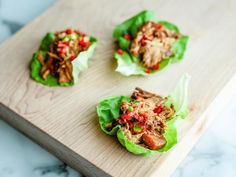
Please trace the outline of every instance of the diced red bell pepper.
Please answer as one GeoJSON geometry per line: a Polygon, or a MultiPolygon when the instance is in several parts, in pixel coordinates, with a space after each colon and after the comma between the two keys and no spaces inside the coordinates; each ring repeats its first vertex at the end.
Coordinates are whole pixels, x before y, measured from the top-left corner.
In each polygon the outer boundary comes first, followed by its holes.
{"type": "Polygon", "coordinates": [[[63,43],[58,43],[58,47],[67,47],[67,45],[63,43]]]}
{"type": "Polygon", "coordinates": [[[123,55],[123,50],[122,49],[118,49],[117,52],[119,55],[123,55]]]}
{"type": "Polygon", "coordinates": [[[62,43],[65,44],[67,46],[71,45],[70,44],[70,41],[66,41],[62,43]]]}
{"type": "Polygon", "coordinates": [[[153,67],[154,70],[158,70],[160,66],[158,62],[157,65],[156,63],[153,67]]]}
{"type": "Polygon", "coordinates": [[[130,118],[130,116],[126,114],[125,114],[121,116],[121,119],[125,120],[129,120],[130,118]]]}
{"type": "Polygon", "coordinates": [[[74,30],[73,28],[69,28],[65,30],[66,34],[71,34],[75,31],[74,30]]]}
{"type": "Polygon", "coordinates": [[[90,42],[88,41],[89,42],[85,42],[83,38],[77,43],[81,46],[81,47],[86,48],[89,46],[90,42]]]}
{"type": "Polygon", "coordinates": [[[154,24],[154,27],[157,29],[161,29],[162,27],[162,25],[158,23],[154,24]]]}
{"type": "Polygon", "coordinates": [[[144,36],[140,41],[140,42],[143,47],[146,43],[144,36]]]}
{"type": "Polygon", "coordinates": [[[131,40],[131,36],[128,34],[124,34],[124,36],[123,36],[125,39],[130,41],[131,40]]]}
{"type": "Polygon", "coordinates": [[[75,56],[71,56],[71,61],[75,60],[77,58],[75,56]]]}
{"type": "Polygon", "coordinates": [[[146,68],[145,71],[146,73],[150,74],[151,72],[150,68],[146,68]]]}
{"type": "Polygon", "coordinates": [[[153,111],[153,112],[158,114],[162,112],[163,108],[163,106],[161,105],[159,106],[157,106],[153,111]]]}

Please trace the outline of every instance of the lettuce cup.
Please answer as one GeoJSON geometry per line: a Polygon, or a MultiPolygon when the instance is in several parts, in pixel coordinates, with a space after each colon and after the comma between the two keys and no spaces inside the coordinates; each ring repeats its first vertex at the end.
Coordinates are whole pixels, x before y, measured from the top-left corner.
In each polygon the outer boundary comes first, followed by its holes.
{"type": "Polygon", "coordinates": [[[108,135],[116,136],[121,144],[130,152],[134,154],[147,156],[166,152],[174,146],[177,142],[177,130],[174,123],[180,118],[183,119],[187,117],[188,113],[187,93],[190,76],[186,75],[181,78],[181,79],[177,87],[169,96],[165,97],[149,92],[143,90],[139,88],[135,89],[131,97],[125,96],[115,96],[103,99],[99,103],[97,107],[97,112],[101,129],[108,135]]]}
{"type": "Polygon", "coordinates": [[[181,34],[179,28],[175,25],[166,21],[161,21],[157,19],[153,11],[143,11],[138,14],[122,23],[115,28],[113,34],[114,39],[117,41],[118,48],[114,55],[114,56],[117,61],[118,65],[116,71],[126,76],[135,75],[147,75],[155,73],[161,70],[166,67],[169,63],[178,61],[182,60],[187,46],[188,36],[181,34]]]}
{"type": "Polygon", "coordinates": [[[96,46],[97,40],[93,37],[91,37],[78,30],[71,28],[69,28],[63,31],[53,33],[51,32],[46,34],[46,35],[42,40],[39,49],[33,56],[31,63],[31,77],[36,81],[42,84],[50,86],[71,86],[78,82],[78,77],[81,72],[88,68],[88,60],[92,56],[96,46]]]}

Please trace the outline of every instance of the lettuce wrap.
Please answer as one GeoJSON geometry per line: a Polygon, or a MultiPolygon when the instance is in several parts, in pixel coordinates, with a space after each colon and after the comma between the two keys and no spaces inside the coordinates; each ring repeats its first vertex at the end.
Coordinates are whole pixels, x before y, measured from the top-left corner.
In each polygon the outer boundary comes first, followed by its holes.
{"type": "Polygon", "coordinates": [[[117,41],[119,49],[115,52],[114,56],[117,61],[117,66],[116,71],[126,76],[135,75],[147,75],[151,73],[155,73],[163,69],[171,62],[176,62],[182,60],[184,55],[189,37],[185,35],[181,35],[174,43],[171,50],[175,53],[159,62],[156,69],[148,69],[140,63],[141,58],[133,55],[130,51],[131,42],[129,38],[135,38],[139,29],[144,23],[149,21],[157,23],[165,27],[170,30],[176,31],[176,34],[180,34],[179,28],[177,26],[166,21],[161,21],[157,19],[153,11],[143,11],[119,25],[114,29],[113,36],[116,41],[117,41]],[[129,35],[127,39],[127,34],[129,35]]]}
{"type": "MultiPolygon", "coordinates": [[[[59,82],[57,77],[53,76],[49,73],[46,78],[42,78],[40,71],[42,67],[42,63],[40,63],[39,56],[46,58],[51,46],[55,42],[56,38],[55,33],[50,32],[46,34],[44,38],[42,40],[38,51],[35,53],[33,55],[30,67],[31,71],[31,78],[40,83],[45,85],[52,86],[71,86],[78,82],[78,77],[80,73],[88,68],[88,62],[89,60],[92,56],[94,51],[97,44],[97,39],[93,37],[89,37],[89,45],[87,49],[83,51],[79,52],[79,54],[71,60],[72,71],[71,75],[73,79],[70,81],[61,83],[59,82]]],[[[70,34],[70,33],[64,37],[63,42],[67,42],[71,40],[74,40],[78,37],[74,34],[70,34]]]]}
{"type": "Polygon", "coordinates": [[[188,113],[188,104],[187,97],[188,85],[190,76],[184,75],[181,79],[174,91],[168,96],[166,101],[164,104],[169,106],[173,105],[175,112],[171,118],[167,120],[166,124],[166,128],[164,134],[164,136],[167,142],[164,147],[158,150],[151,150],[147,148],[141,146],[132,142],[127,138],[122,130],[122,126],[118,124],[108,131],[107,125],[120,118],[120,107],[122,102],[125,101],[129,102],[131,99],[131,97],[125,96],[119,96],[109,97],[104,99],[100,101],[96,109],[99,119],[99,123],[102,131],[109,135],[113,136],[117,136],[120,143],[130,152],[134,154],[147,156],[164,153],[172,148],[177,142],[177,131],[175,126],[175,122],[180,118],[183,119],[187,117],[188,113]]]}

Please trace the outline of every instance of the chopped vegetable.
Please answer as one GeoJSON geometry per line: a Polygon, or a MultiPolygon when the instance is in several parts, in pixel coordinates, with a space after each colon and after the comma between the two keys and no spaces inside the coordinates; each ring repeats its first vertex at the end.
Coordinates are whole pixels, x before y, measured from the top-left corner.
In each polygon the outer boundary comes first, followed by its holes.
{"type": "Polygon", "coordinates": [[[163,108],[163,106],[161,105],[157,106],[153,111],[153,112],[158,114],[162,112],[163,108]]]}
{"type": "Polygon", "coordinates": [[[75,30],[71,28],[67,28],[69,29],[66,29],[65,33],[66,31],[66,34],[72,34],[74,31],[75,30]]]}
{"type": "Polygon", "coordinates": [[[131,106],[129,106],[128,109],[130,112],[134,111],[134,108],[131,106]]]}
{"type": "Polygon", "coordinates": [[[158,70],[160,66],[160,64],[158,63],[154,65],[153,68],[154,70],[158,70]]]}
{"type": "Polygon", "coordinates": [[[142,131],[142,127],[137,125],[135,125],[133,129],[135,133],[140,133],[142,131]]]}
{"type": "Polygon", "coordinates": [[[121,118],[117,120],[117,124],[120,124],[124,133],[130,141],[150,149],[155,150],[164,146],[163,142],[166,142],[163,136],[165,131],[166,121],[171,118],[174,114],[175,110],[168,106],[161,106],[165,102],[165,98],[143,90],[139,88],[136,88],[132,96],[132,100],[129,102],[122,102],[120,108],[121,118]],[[137,103],[134,101],[141,98],[142,96],[142,100],[137,103]],[[132,112],[130,112],[130,107],[134,108],[132,112]],[[142,135],[138,136],[135,134],[139,134],[142,133],[142,135]],[[163,111],[162,115],[160,113],[163,111]]]}
{"type": "Polygon", "coordinates": [[[118,49],[117,52],[119,55],[123,55],[123,50],[122,49],[118,49]]]}
{"type": "Polygon", "coordinates": [[[131,36],[128,34],[124,34],[124,38],[129,41],[131,40],[131,36]]]}
{"type": "Polygon", "coordinates": [[[151,73],[151,69],[150,68],[146,68],[145,71],[146,73],[150,74],[151,73]]]}

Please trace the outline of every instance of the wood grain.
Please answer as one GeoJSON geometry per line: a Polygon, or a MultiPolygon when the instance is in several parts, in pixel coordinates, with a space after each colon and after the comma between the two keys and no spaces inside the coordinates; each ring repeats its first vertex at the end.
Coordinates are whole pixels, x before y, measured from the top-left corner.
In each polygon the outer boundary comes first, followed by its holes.
{"type": "Polygon", "coordinates": [[[20,130],[63,160],[67,163],[89,176],[155,176],[162,177],[169,176],[210,124],[214,117],[235,93],[236,89],[236,78],[235,74],[236,68],[235,50],[236,28],[236,1],[209,0],[189,1],[172,0],[168,1],[160,0],[114,1],[104,0],[96,1],[88,0],[72,1],[60,0],[57,4],[27,26],[6,42],[0,46],[0,116],[5,120],[20,130]],[[95,110],[95,106],[102,97],[114,95],[129,95],[136,86],[155,92],[166,95],[174,88],[181,76],[187,72],[193,77],[190,86],[189,102],[191,110],[190,115],[186,121],[178,123],[179,135],[179,142],[177,146],[167,153],[162,155],[151,157],[136,156],[128,152],[113,138],[108,136],[101,131],[98,125],[98,120],[95,110]],[[172,64],[160,73],[147,77],[126,77],[114,72],[115,64],[113,57],[115,46],[112,37],[112,31],[115,26],[143,9],[150,9],[155,10],[159,18],[178,24],[182,32],[190,36],[190,40],[184,61],[172,64]],[[80,76],[78,85],[68,88],[52,88],[41,85],[30,79],[28,66],[33,53],[38,47],[40,40],[46,32],[65,29],[70,26],[77,27],[87,33],[97,37],[100,41],[90,64],[90,68],[80,76]]]}

